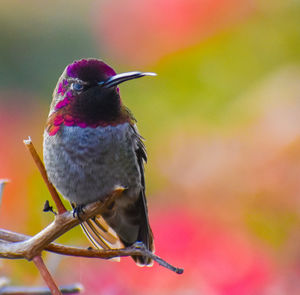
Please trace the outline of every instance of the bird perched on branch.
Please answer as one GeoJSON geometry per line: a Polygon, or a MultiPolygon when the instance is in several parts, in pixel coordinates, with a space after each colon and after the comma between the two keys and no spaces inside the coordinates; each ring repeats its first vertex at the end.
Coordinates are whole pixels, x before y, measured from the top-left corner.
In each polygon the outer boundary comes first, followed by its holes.
{"type": "MultiPolygon", "coordinates": [[[[153,238],[151,229],[149,225],[145,192],[144,163],[147,159],[145,148],[142,138],[139,134],[135,124],[136,120],[121,100],[118,85],[126,81],[146,76],[154,76],[154,73],[132,72],[118,74],[109,66],[99,59],[82,59],[67,66],[59,79],[54,92],[44,135],[43,153],[45,166],[49,179],[57,189],[74,207],[74,212],[78,215],[85,205],[94,201],[103,200],[112,192],[117,189],[121,192],[120,196],[109,202],[102,214],[82,223],[82,228],[93,244],[98,248],[108,249],[129,246],[138,241],[143,242],[147,249],[153,252],[153,238]]],[[[152,261],[146,257],[137,256],[132,258],[140,265],[151,265],[152,261]]]]}

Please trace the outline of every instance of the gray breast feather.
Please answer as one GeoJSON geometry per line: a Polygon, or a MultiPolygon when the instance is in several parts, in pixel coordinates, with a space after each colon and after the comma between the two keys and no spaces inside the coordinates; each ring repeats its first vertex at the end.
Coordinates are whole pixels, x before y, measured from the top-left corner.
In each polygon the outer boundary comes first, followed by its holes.
{"type": "Polygon", "coordinates": [[[44,160],[49,179],[63,196],[69,200],[78,204],[86,204],[103,198],[113,190],[117,186],[123,186],[128,188],[128,195],[134,198],[137,198],[141,189],[141,177],[136,157],[135,150],[137,145],[135,133],[131,126],[127,123],[113,127],[113,126],[90,128],[82,128],[75,126],[63,126],[55,136],[49,136],[46,130],[44,136],[44,160]]]}

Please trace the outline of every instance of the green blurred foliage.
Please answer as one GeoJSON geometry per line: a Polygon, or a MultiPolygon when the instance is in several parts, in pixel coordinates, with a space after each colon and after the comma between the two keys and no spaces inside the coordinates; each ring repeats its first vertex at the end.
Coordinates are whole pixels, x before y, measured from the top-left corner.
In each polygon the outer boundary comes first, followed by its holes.
{"type": "Polygon", "coordinates": [[[0,87],[17,89],[40,93],[45,97],[49,97],[56,82],[58,73],[62,72],[66,65],[76,59],[80,59],[83,56],[97,56],[98,51],[93,45],[93,41],[90,33],[88,33],[88,24],[85,20],[88,12],[79,2],[74,2],[71,10],[69,4],[61,1],[46,1],[42,2],[34,1],[29,1],[25,3],[20,3],[20,1],[8,1],[2,8],[0,12],[0,31],[1,43],[0,68],[0,87]],[[81,14],[81,18],[76,16],[81,14]]]}

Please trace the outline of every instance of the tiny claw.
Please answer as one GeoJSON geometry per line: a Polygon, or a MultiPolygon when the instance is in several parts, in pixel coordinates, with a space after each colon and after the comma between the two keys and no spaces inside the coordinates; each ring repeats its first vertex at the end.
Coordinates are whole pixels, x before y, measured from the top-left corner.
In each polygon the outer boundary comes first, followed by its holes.
{"type": "Polygon", "coordinates": [[[73,217],[76,218],[78,218],[81,222],[82,220],[80,216],[80,214],[84,213],[83,207],[84,209],[85,205],[76,205],[74,208],[73,213],[73,217]]]}

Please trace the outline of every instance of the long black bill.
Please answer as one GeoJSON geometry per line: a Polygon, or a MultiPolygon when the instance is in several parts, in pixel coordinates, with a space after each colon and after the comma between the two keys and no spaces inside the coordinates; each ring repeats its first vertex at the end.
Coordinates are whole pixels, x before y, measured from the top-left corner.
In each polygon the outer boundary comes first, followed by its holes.
{"type": "Polygon", "coordinates": [[[109,88],[117,85],[126,81],[142,77],[147,76],[154,76],[158,75],[156,73],[146,72],[127,72],[125,73],[117,74],[111,77],[105,81],[103,82],[99,82],[99,86],[100,85],[105,88],[109,88]]]}

